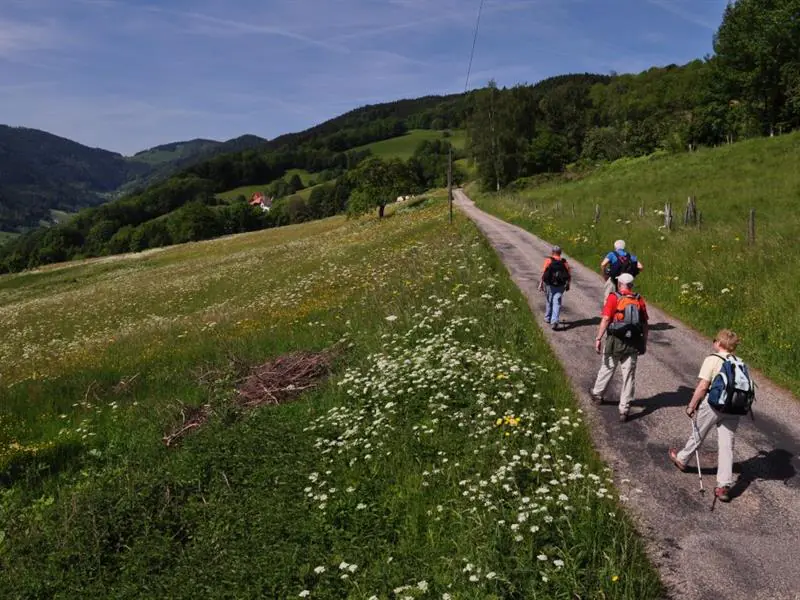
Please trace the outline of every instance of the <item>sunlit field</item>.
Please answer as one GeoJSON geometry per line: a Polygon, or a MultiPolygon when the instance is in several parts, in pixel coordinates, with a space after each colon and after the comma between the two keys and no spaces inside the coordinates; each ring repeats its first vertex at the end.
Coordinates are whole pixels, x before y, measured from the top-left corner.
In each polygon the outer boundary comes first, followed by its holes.
{"type": "Polygon", "coordinates": [[[800,133],[778,137],[758,139],[689,154],[620,160],[579,181],[546,185],[519,193],[475,194],[480,207],[563,246],[568,253],[595,270],[616,239],[623,238],[645,266],[645,272],[637,279],[639,292],[710,337],[723,327],[733,328],[743,339],[742,356],[800,395],[800,321],[797,317],[794,285],[800,278],[800,257],[796,242],[800,228],[800,133]],[[699,227],[682,224],[688,196],[694,196],[703,221],[699,227]],[[748,245],[748,218],[751,207],[756,211],[756,241],[748,245]],[[664,203],[673,204],[674,226],[670,232],[664,228],[664,203]],[[600,204],[601,220],[593,224],[595,205],[600,204]]]}
{"type": "Polygon", "coordinates": [[[143,253],[56,266],[0,279],[0,314],[5,332],[0,348],[0,588],[8,598],[470,598],[656,598],[662,587],[621,507],[626,499],[614,490],[610,472],[595,458],[581,413],[524,300],[475,228],[459,215],[450,227],[445,202],[429,201],[379,220],[338,218],[143,253]],[[249,367],[295,350],[321,350],[339,348],[330,379],[290,403],[245,410],[234,402],[237,383],[249,367]],[[161,438],[196,406],[209,411],[209,421],[168,448],[161,438]]]}

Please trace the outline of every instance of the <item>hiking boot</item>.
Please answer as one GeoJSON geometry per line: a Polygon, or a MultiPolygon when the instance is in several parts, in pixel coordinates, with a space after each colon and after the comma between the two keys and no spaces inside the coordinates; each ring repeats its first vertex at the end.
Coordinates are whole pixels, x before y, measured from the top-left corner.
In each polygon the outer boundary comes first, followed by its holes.
{"type": "Polygon", "coordinates": [[[730,490],[730,486],[722,486],[720,487],[715,487],[714,492],[715,496],[719,501],[724,502],[730,502],[731,499],[729,494],[730,490]]]}
{"type": "Polygon", "coordinates": [[[589,396],[592,403],[597,405],[601,405],[602,404],[604,400],[602,396],[595,395],[590,389],[589,394],[589,396]]]}
{"type": "Polygon", "coordinates": [[[623,423],[627,422],[628,418],[628,414],[626,413],[620,413],[619,416],[619,422],[623,423]]]}
{"type": "Polygon", "coordinates": [[[678,459],[677,452],[678,454],[677,448],[670,448],[668,453],[670,459],[673,463],[680,471],[685,472],[687,469],[687,465],[678,459]]]}
{"type": "Polygon", "coordinates": [[[557,321],[551,324],[552,331],[556,331],[560,329],[560,322],[557,321]]]}

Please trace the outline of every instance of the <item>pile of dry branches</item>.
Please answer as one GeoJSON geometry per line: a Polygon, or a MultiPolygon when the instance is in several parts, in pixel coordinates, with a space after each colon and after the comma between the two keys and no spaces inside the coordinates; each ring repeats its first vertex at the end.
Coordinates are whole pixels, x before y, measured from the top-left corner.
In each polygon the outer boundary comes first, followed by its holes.
{"type": "MultiPolygon", "coordinates": [[[[282,356],[251,369],[249,374],[237,382],[237,395],[234,401],[236,406],[242,409],[250,409],[267,404],[280,404],[290,400],[316,385],[329,375],[333,359],[339,353],[339,348],[335,347],[319,352],[297,352],[282,356]]],[[[181,406],[181,422],[162,438],[168,448],[189,433],[205,424],[214,412],[210,403],[197,407],[181,406]]],[[[220,372],[211,368],[196,374],[202,383],[209,385],[221,377],[220,372]]],[[[241,373],[241,363],[237,370],[241,373]]]]}
{"type": "Polygon", "coordinates": [[[283,356],[252,369],[250,374],[239,383],[238,390],[237,404],[248,409],[266,404],[279,404],[285,402],[314,387],[329,374],[334,352],[329,350],[321,352],[297,352],[283,356]]]}

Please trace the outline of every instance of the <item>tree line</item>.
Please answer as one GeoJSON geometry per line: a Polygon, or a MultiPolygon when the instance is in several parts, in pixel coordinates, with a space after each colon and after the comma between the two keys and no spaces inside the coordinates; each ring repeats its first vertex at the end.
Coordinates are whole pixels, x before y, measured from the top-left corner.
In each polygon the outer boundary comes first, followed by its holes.
{"type": "Polygon", "coordinates": [[[499,189],[518,179],[562,171],[567,165],[586,166],[627,156],[643,156],[659,150],[670,152],[692,151],[700,145],[713,146],[761,135],[775,135],[800,127],[800,0],[739,0],[728,5],[714,40],[714,55],[682,66],[673,65],[652,69],[636,75],[604,76],[589,74],[556,77],[532,86],[523,85],[501,90],[493,83],[471,95],[468,111],[469,150],[477,162],[479,178],[487,189],[499,189]]]}

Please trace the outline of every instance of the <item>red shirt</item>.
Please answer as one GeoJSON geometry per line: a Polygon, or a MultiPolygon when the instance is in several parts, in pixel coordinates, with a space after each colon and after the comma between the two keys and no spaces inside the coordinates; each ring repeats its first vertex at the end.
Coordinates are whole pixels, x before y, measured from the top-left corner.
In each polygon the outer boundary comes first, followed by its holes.
{"type": "MultiPolygon", "coordinates": [[[[617,308],[617,295],[613,293],[608,296],[602,311],[601,316],[613,319],[617,308]]],[[[639,299],[639,307],[641,320],[646,323],[648,320],[646,305],[644,298],[640,296],[639,299]]],[[[629,290],[624,293],[624,295],[632,296],[635,294],[629,290]]]]}

